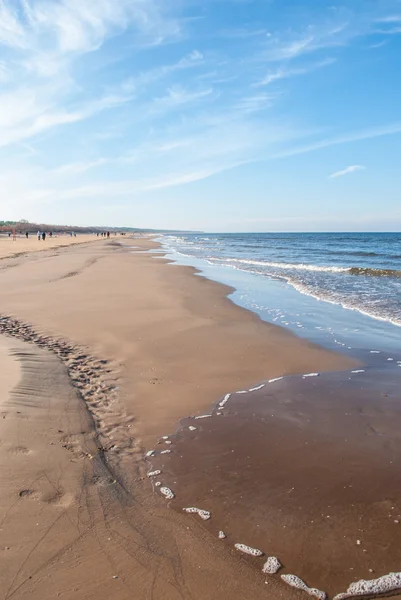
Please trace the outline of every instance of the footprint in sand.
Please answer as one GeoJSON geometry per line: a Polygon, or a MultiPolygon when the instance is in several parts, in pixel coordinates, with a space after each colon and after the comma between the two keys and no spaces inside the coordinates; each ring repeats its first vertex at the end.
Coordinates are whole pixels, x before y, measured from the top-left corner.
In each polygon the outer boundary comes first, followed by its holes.
{"type": "Polygon", "coordinates": [[[23,499],[36,499],[38,498],[38,494],[36,491],[29,489],[23,489],[25,490],[21,490],[18,494],[19,497],[23,499]]]}
{"type": "Polygon", "coordinates": [[[17,447],[12,447],[8,449],[8,452],[12,454],[19,455],[26,455],[31,453],[32,451],[25,447],[21,446],[15,446],[17,447]]]}
{"type": "Polygon", "coordinates": [[[75,498],[73,494],[69,493],[65,494],[63,490],[54,490],[49,492],[43,493],[39,500],[45,503],[53,506],[62,508],[66,508],[74,503],[75,503],[75,498]]]}

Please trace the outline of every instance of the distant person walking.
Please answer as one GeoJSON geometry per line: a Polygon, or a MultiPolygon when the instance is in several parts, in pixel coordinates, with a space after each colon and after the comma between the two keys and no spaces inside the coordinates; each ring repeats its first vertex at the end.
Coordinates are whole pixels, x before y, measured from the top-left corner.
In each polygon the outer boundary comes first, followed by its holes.
{"type": "Polygon", "coordinates": [[[110,232],[107,232],[107,238],[110,238],[110,232]]]}
{"type": "Polygon", "coordinates": [[[41,233],[39,230],[37,233],[38,241],[42,240],[41,239],[41,233]]]}
{"type": "Polygon", "coordinates": [[[42,235],[42,240],[45,241],[46,239],[46,232],[43,232],[42,235]]]}
{"type": "Polygon", "coordinates": [[[26,239],[30,238],[29,237],[29,233],[27,230],[26,232],[25,236],[26,234],[26,239]]]}

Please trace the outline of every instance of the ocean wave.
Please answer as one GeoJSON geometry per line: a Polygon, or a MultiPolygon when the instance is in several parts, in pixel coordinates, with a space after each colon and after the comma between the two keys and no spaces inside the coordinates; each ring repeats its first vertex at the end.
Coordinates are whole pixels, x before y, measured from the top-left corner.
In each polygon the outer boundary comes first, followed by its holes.
{"type": "Polygon", "coordinates": [[[360,275],[374,277],[386,277],[401,278],[401,270],[364,267],[329,266],[298,263],[287,263],[264,261],[260,261],[248,259],[221,258],[213,257],[214,261],[239,264],[256,266],[269,267],[285,270],[294,270],[316,272],[339,273],[344,273],[356,276],[360,275]]]}
{"type": "MultiPolygon", "coordinates": [[[[364,251],[359,251],[339,250],[326,250],[326,253],[329,254],[333,255],[354,256],[373,257],[380,256],[387,256],[385,255],[380,253],[364,251]]],[[[321,248],[317,250],[321,251],[321,248]]]]}
{"type": "Polygon", "coordinates": [[[374,319],[377,320],[389,323],[396,326],[401,327],[401,318],[395,315],[380,313],[368,306],[358,306],[350,302],[350,300],[345,298],[333,297],[321,290],[319,292],[298,281],[292,280],[289,278],[285,281],[299,292],[303,294],[314,298],[317,300],[340,306],[345,309],[359,312],[359,313],[374,319]]]}
{"type": "Polygon", "coordinates": [[[401,278],[401,270],[388,269],[357,267],[350,267],[349,271],[351,275],[362,275],[374,277],[386,277],[401,278]]]}
{"type": "Polygon", "coordinates": [[[290,270],[314,271],[321,272],[346,272],[350,269],[346,267],[324,266],[307,264],[299,263],[300,264],[292,263],[285,263],[265,261],[258,261],[249,259],[235,259],[229,258],[221,259],[217,257],[213,257],[217,261],[231,263],[245,264],[258,266],[271,267],[290,270]]]}

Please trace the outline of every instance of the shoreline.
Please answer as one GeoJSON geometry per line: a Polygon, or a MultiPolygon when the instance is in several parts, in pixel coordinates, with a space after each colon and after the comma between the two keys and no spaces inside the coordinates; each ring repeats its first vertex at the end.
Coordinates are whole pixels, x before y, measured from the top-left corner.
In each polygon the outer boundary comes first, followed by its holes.
{"type": "MultiPolygon", "coordinates": [[[[401,521],[401,489],[398,483],[398,470],[401,459],[401,440],[397,429],[401,418],[398,369],[382,373],[376,368],[349,372],[329,373],[313,377],[291,376],[268,381],[250,390],[226,395],[204,418],[190,417],[181,420],[179,428],[165,439],[161,439],[152,456],[148,458],[152,484],[170,487],[176,496],[172,501],[172,507],[179,512],[193,506],[209,512],[213,518],[205,524],[215,538],[219,529],[224,532],[226,543],[240,542],[279,558],[284,567],[279,574],[291,572],[333,597],[346,589],[354,580],[371,579],[399,571],[401,563],[401,550],[398,540],[398,525],[401,521]]],[[[253,567],[260,572],[264,561],[252,559],[253,567]]]]}
{"type": "MultiPolygon", "coordinates": [[[[233,234],[226,236],[222,234],[186,235],[171,236],[167,233],[159,237],[163,246],[178,264],[192,264],[199,265],[205,275],[219,281],[225,281],[238,278],[229,276],[230,271],[245,276],[267,277],[286,284],[299,294],[330,305],[337,308],[354,311],[358,315],[391,326],[401,326],[401,316],[397,310],[400,302],[392,304],[385,301],[390,297],[391,278],[395,278],[394,285],[400,274],[397,256],[389,253],[388,239],[384,238],[382,255],[379,249],[372,253],[357,252],[326,248],[324,239],[317,234],[311,234],[311,247],[300,237],[299,241],[304,253],[304,261],[299,265],[290,236],[287,247],[285,235],[265,234],[256,235],[255,246],[255,257],[250,253],[247,240],[251,234],[233,234]],[[325,258],[313,255],[320,242],[327,251],[325,258]],[[368,302],[369,289],[381,302],[368,302]],[[357,256],[366,260],[362,267],[356,260],[357,256]],[[359,299],[357,284],[359,280],[361,288],[359,299]],[[332,279],[330,287],[324,278],[332,279]],[[276,243],[282,238],[283,248],[276,243]],[[380,282],[383,294],[378,289],[380,282]],[[263,243],[267,244],[263,251],[263,243]]],[[[344,243],[347,248],[351,241],[346,239],[337,239],[339,246],[344,243]]],[[[392,296],[398,299],[397,290],[394,286],[392,296]]],[[[357,246],[361,241],[353,240],[357,246]]]]}
{"type": "MultiPolygon", "coordinates": [[[[141,250],[135,253],[114,242],[63,249],[57,257],[31,257],[28,261],[21,258],[15,268],[1,272],[4,285],[0,294],[4,311],[34,325],[39,335],[56,336],[108,361],[117,394],[106,407],[103,400],[98,403],[94,415],[98,431],[114,445],[115,456],[106,451],[106,459],[122,476],[122,492],[129,504],[131,493],[141,500],[140,517],[155,528],[156,522],[149,517],[156,511],[160,523],[169,530],[167,539],[178,541],[177,535],[187,529],[184,542],[179,543],[186,552],[186,571],[197,591],[197,598],[234,597],[245,583],[255,598],[305,597],[297,591],[292,592],[279,581],[269,581],[269,593],[264,585],[263,577],[252,579],[253,568],[205,532],[201,534],[197,523],[165,507],[156,494],[149,495],[150,483],[143,470],[142,456],[162,434],[166,434],[186,414],[194,414],[209,406],[230,389],[255,385],[267,375],[279,376],[280,371],[304,373],[319,365],[319,370],[351,367],[355,362],[308,343],[279,328],[265,323],[256,315],[235,305],[227,296],[227,287],[193,275],[193,269],[171,265],[162,257],[140,252],[155,244],[147,240],[132,239],[141,250]],[[212,569],[211,555],[230,579],[239,568],[241,576],[233,579],[231,591],[212,591],[208,583],[195,583],[195,566],[201,555],[205,568],[212,569]],[[29,295],[29,307],[20,294],[29,295]],[[43,258],[47,262],[44,274],[43,258]]],[[[120,512],[113,500],[111,515],[120,512]]],[[[83,369],[83,389],[89,386],[83,369]]],[[[98,448],[92,460],[97,463],[98,448]]],[[[153,572],[152,560],[147,571],[153,572]]]]}
{"type": "Polygon", "coordinates": [[[223,259],[219,262],[213,261],[212,248],[210,260],[197,250],[191,254],[191,245],[181,251],[180,247],[170,243],[168,239],[159,238],[168,256],[177,265],[191,265],[200,270],[203,277],[235,287],[235,291],[230,297],[235,303],[256,313],[265,321],[271,324],[278,324],[301,338],[310,340],[320,346],[361,359],[358,349],[376,348],[400,355],[399,330],[390,320],[382,320],[369,315],[357,308],[353,310],[347,309],[340,303],[327,301],[321,297],[303,293],[285,279],[259,271],[254,271],[228,264],[223,259]]]}

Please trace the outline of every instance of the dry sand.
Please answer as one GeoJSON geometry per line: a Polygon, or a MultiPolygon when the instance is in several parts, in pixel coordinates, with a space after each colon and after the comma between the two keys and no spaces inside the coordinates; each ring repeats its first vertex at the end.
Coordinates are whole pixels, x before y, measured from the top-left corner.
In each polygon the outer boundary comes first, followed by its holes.
{"type": "Polygon", "coordinates": [[[50,248],[54,248],[62,246],[78,244],[84,242],[93,241],[98,238],[92,234],[78,234],[76,238],[66,234],[56,234],[52,237],[47,236],[45,241],[38,241],[36,234],[31,234],[27,240],[25,235],[17,235],[16,240],[13,240],[13,237],[8,237],[8,235],[0,234],[0,259],[29,252],[36,252],[39,250],[45,250],[50,248]]]}
{"type": "Polygon", "coordinates": [[[20,374],[20,367],[18,361],[13,358],[10,353],[10,341],[5,338],[0,338],[0,366],[1,364],[0,373],[0,410],[2,410],[6,399],[13,388],[15,387],[19,380],[20,374]]]}
{"type": "MultiPolygon", "coordinates": [[[[230,289],[193,275],[193,269],[169,265],[161,258],[125,248],[111,240],[6,258],[0,262],[0,312],[32,325],[36,331],[50,338],[36,338],[17,324],[3,321],[2,330],[13,334],[13,351],[22,368],[22,381],[6,400],[6,418],[0,421],[1,455],[1,509],[0,550],[5,552],[6,567],[1,573],[4,598],[91,598],[104,599],[147,598],[160,599],[275,598],[304,597],[301,593],[291,591],[278,580],[270,580],[268,587],[247,562],[210,535],[203,525],[171,510],[146,479],[142,452],[154,447],[159,435],[173,433],[181,416],[201,413],[228,391],[249,387],[268,377],[311,371],[350,368],[352,361],[316,347],[258,319],[255,315],[234,305],[225,297],[230,289]],[[71,343],[65,350],[54,341],[61,338],[71,343]],[[100,367],[91,357],[108,361],[100,367]],[[35,344],[20,341],[35,338],[35,344]]],[[[142,238],[131,243],[144,249],[155,246],[142,238]]]]}

